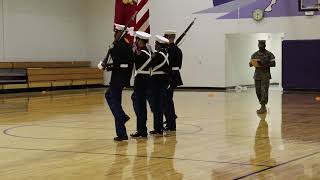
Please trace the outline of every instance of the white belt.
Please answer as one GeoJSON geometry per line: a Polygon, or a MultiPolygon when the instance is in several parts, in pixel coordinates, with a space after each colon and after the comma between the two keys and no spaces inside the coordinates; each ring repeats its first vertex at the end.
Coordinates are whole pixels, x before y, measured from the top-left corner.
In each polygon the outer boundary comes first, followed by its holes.
{"type": "Polygon", "coordinates": [[[120,68],[128,68],[130,66],[127,64],[120,64],[120,68]]]}
{"type": "Polygon", "coordinates": [[[157,72],[153,72],[152,71],[151,76],[156,75],[168,74],[162,71],[155,71],[157,72]]]}
{"type": "Polygon", "coordinates": [[[137,76],[139,74],[147,75],[151,75],[150,71],[139,71],[139,70],[135,72],[135,76],[137,76]]]}
{"type": "Polygon", "coordinates": [[[179,71],[181,69],[178,67],[172,67],[172,70],[175,71],[179,71]]]}

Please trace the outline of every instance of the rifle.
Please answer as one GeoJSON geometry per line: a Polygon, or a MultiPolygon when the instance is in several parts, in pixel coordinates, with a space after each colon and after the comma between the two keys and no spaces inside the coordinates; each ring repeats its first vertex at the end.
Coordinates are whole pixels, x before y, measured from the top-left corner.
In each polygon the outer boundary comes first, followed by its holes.
{"type": "Polygon", "coordinates": [[[112,49],[114,44],[120,41],[126,33],[126,31],[129,25],[132,21],[134,21],[135,18],[138,12],[137,10],[131,17],[126,24],[124,29],[121,32],[121,36],[118,38],[117,39],[115,38],[111,46],[110,45],[106,56],[101,65],[105,68],[109,67],[108,66],[109,61],[110,57],[111,53],[110,55],[110,50],[112,49]]]}
{"type": "Polygon", "coordinates": [[[196,19],[195,17],[194,19],[187,28],[180,36],[176,41],[175,44],[178,45],[179,45],[179,44],[186,35],[187,33],[191,28],[194,24],[196,19]]]}

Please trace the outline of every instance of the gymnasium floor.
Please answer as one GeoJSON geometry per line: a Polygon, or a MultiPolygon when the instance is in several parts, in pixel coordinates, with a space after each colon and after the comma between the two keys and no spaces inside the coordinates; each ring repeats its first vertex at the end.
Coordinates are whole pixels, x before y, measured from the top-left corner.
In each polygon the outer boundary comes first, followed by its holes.
{"type": "MultiPolygon", "coordinates": [[[[152,179],[189,179],[195,180],[218,179],[320,179],[320,102],[315,101],[316,94],[309,93],[303,94],[284,94],[280,91],[271,91],[270,95],[269,112],[266,116],[258,116],[255,112],[258,106],[254,91],[250,89],[245,92],[200,92],[178,91],[175,96],[178,119],[178,131],[174,133],[169,133],[162,137],[149,136],[148,140],[143,139],[117,143],[112,140],[115,134],[113,118],[104,100],[104,89],[96,90],[77,90],[48,93],[27,93],[15,95],[1,95],[0,102],[0,179],[35,180],[83,180],[152,179]]],[[[124,108],[132,118],[127,124],[128,133],[133,133],[135,129],[135,117],[130,99],[131,91],[125,91],[123,100],[124,108]]],[[[150,112],[148,128],[152,129],[152,120],[150,112]]]]}

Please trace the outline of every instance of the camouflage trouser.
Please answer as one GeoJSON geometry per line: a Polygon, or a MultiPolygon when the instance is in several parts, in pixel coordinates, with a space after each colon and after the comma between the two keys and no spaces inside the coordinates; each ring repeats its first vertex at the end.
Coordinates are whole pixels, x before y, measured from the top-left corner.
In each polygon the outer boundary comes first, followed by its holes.
{"type": "Polygon", "coordinates": [[[264,79],[266,80],[255,80],[255,84],[256,92],[258,98],[261,105],[266,105],[268,102],[268,96],[270,81],[269,79],[264,79]]]}

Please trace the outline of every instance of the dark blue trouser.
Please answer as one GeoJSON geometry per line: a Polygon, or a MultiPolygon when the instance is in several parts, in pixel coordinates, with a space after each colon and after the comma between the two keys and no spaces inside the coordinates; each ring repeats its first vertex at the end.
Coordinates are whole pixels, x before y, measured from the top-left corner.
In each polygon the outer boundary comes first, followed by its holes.
{"type": "Polygon", "coordinates": [[[170,129],[176,129],[176,119],[177,117],[175,111],[174,103],[173,99],[174,91],[175,87],[174,86],[170,86],[170,88],[166,90],[165,105],[164,113],[167,123],[166,127],[168,127],[170,129]]]}
{"type": "Polygon", "coordinates": [[[164,107],[165,103],[164,103],[166,95],[166,88],[164,83],[163,82],[162,78],[156,76],[151,78],[151,86],[152,102],[154,121],[154,130],[157,131],[163,131],[163,123],[164,107]]]}
{"type": "Polygon", "coordinates": [[[149,87],[149,81],[148,77],[136,77],[135,82],[134,89],[134,93],[133,93],[131,98],[132,98],[134,110],[136,114],[137,120],[137,132],[141,134],[147,134],[147,124],[146,126],[147,118],[147,99],[149,87]]]}
{"type": "MultiPolygon", "coordinates": [[[[151,110],[153,113],[153,106],[152,108],[153,103],[152,102],[151,91],[148,89],[146,93],[146,99],[148,102],[151,110]]],[[[136,94],[134,91],[131,97],[133,103],[133,107],[136,114],[137,114],[137,109],[136,98],[136,94]]]]}
{"type": "Polygon", "coordinates": [[[114,86],[110,86],[106,93],[105,92],[105,97],[115,119],[116,133],[118,137],[127,137],[127,134],[125,124],[125,112],[124,112],[121,104],[122,100],[122,91],[124,87],[118,86],[120,87],[114,86]]]}

